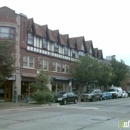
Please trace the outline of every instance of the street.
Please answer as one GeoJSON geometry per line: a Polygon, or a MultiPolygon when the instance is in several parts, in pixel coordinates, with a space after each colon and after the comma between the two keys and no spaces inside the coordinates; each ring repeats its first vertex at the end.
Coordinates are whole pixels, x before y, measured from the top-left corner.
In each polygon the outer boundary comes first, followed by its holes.
{"type": "MultiPolygon", "coordinates": [[[[53,106],[32,108],[10,109],[4,110],[0,110],[0,130],[119,130],[119,126],[121,125],[121,121],[124,119],[125,122],[130,120],[130,98],[118,98],[120,99],[105,100],[101,101],[89,102],[79,102],[76,104],[70,103],[66,105],[57,106],[53,106]]],[[[127,128],[122,128],[125,129],[127,128]]]]}

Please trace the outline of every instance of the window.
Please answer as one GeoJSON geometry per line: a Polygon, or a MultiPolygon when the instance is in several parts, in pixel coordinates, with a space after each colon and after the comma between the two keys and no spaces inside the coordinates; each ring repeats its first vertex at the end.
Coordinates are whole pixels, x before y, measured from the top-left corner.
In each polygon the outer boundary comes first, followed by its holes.
{"type": "Polygon", "coordinates": [[[56,72],[61,72],[61,64],[56,62],[53,62],[53,71],[56,72]]]}
{"type": "Polygon", "coordinates": [[[61,64],[57,63],[57,72],[61,72],[61,64]]]}
{"type": "Polygon", "coordinates": [[[56,72],[56,62],[53,62],[53,71],[56,72]]]}
{"type": "Polygon", "coordinates": [[[0,38],[3,39],[1,38],[6,38],[14,40],[15,30],[14,28],[6,27],[0,27],[0,38]]]}
{"type": "Polygon", "coordinates": [[[45,70],[45,71],[49,70],[49,61],[44,59],[40,59],[39,64],[39,68],[41,68],[45,70]]]}
{"type": "Polygon", "coordinates": [[[47,46],[48,44],[46,39],[43,39],[42,46],[44,49],[47,49],[47,46]]]}
{"type": "Polygon", "coordinates": [[[62,73],[69,73],[69,65],[63,64],[62,65],[62,73]]]}
{"type": "Polygon", "coordinates": [[[32,57],[27,56],[23,56],[23,67],[28,68],[34,68],[34,58],[32,57]]]}
{"type": "Polygon", "coordinates": [[[67,55],[68,55],[68,47],[66,45],[64,48],[64,54],[67,55]]]}
{"type": "Polygon", "coordinates": [[[84,52],[83,51],[79,51],[79,58],[83,56],[84,56],[84,52]]]}
{"type": "Polygon", "coordinates": [[[68,72],[69,74],[69,65],[66,65],[66,70],[65,68],[67,74],[68,72]]]}
{"type": "Polygon", "coordinates": [[[72,49],[72,57],[75,58],[76,57],[75,54],[76,53],[74,49],[72,49]]]}
{"type": "Polygon", "coordinates": [[[58,43],[55,43],[54,46],[54,50],[55,52],[59,52],[59,47],[58,43]]]}
{"type": "Polygon", "coordinates": [[[65,73],[65,64],[62,64],[62,72],[65,73]]]}
{"type": "Polygon", "coordinates": [[[30,33],[28,33],[28,44],[33,45],[33,35],[30,33]]]}

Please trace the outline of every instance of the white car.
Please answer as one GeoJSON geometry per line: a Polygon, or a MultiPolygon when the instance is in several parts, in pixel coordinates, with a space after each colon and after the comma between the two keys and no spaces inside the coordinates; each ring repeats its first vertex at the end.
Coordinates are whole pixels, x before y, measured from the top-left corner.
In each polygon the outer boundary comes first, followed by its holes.
{"type": "Polygon", "coordinates": [[[122,94],[124,98],[128,97],[128,93],[127,93],[124,91],[123,90],[122,94]]]}

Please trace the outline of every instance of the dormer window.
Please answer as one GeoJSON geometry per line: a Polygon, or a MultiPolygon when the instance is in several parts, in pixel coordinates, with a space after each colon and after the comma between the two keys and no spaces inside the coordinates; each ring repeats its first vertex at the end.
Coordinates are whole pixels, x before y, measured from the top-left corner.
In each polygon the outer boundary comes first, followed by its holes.
{"type": "Polygon", "coordinates": [[[75,58],[76,57],[76,53],[75,49],[72,49],[72,57],[75,58]]]}
{"type": "Polygon", "coordinates": [[[84,56],[84,52],[83,51],[79,51],[79,58],[83,56],[84,56]]]}
{"type": "Polygon", "coordinates": [[[47,49],[48,44],[46,39],[43,39],[42,46],[44,49],[47,49]]]}
{"type": "Polygon", "coordinates": [[[55,43],[54,46],[54,52],[59,52],[59,47],[58,43],[55,43]]]}
{"type": "Polygon", "coordinates": [[[68,55],[68,47],[66,45],[64,48],[64,54],[67,55],[68,55]]]}
{"type": "Polygon", "coordinates": [[[33,45],[33,35],[30,33],[28,33],[28,44],[33,45]]]}

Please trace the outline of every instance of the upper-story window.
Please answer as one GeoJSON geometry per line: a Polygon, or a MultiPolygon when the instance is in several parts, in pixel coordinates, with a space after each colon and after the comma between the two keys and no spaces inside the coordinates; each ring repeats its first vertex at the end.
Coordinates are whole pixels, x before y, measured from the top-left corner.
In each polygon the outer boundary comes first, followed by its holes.
{"type": "Polygon", "coordinates": [[[79,58],[85,55],[83,51],[79,51],[79,58]]]}
{"type": "Polygon", "coordinates": [[[1,38],[6,38],[14,40],[15,33],[15,29],[14,28],[6,27],[0,27],[0,38],[3,39],[1,38]]]}
{"type": "Polygon", "coordinates": [[[47,40],[43,38],[42,47],[45,49],[47,49],[48,44],[47,40]]]}
{"type": "Polygon", "coordinates": [[[65,64],[62,64],[62,73],[69,73],[69,65],[65,64]]]}
{"type": "Polygon", "coordinates": [[[76,53],[75,49],[72,49],[72,57],[75,58],[76,57],[76,53]]]}
{"type": "Polygon", "coordinates": [[[32,57],[27,56],[23,56],[23,67],[28,68],[34,68],[34,58],[32,57]]]}
{"type": "Polygon", "coordinates": [[[53,72],[61,72],[61,64],[56,62],[53,62],[53,72]]]}
{"type": "Polygon", "coordinates": [[[33,35],[30,33],[28,33],[28,44],[33,45],[33,35]]]}
{"type": "Polygon", "coordinates": [[[59,47],[58,43],[55,43],[54,46],[54,50],[55,52],[59,52],[59,47]]]}
{"type": "Polygon", "coordinates": [[[39,68],[45,69],[44,70],[44,71],[48,71],[49,69],[49,61],[44,59],[41,59],[39,62],[39,68]]]}
{"type": "Polygon", "coordinates": [[[66,45],[64,48],[64,54],[67,55],[68,55],[68,47],[66,45]]]}

